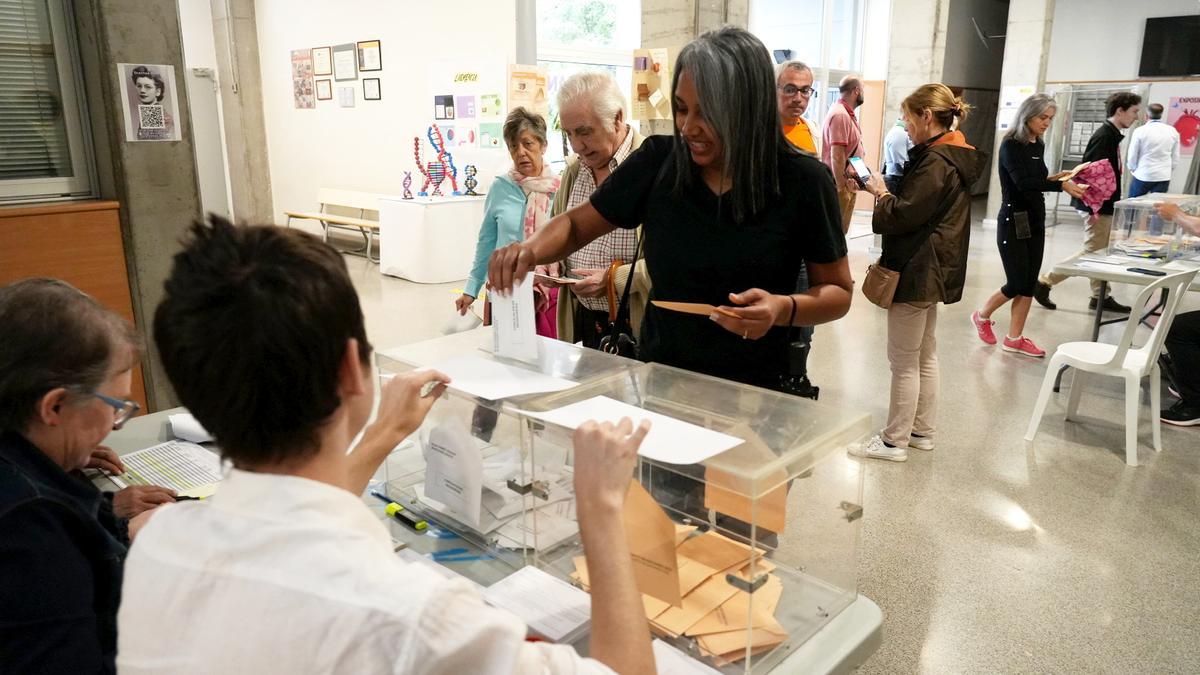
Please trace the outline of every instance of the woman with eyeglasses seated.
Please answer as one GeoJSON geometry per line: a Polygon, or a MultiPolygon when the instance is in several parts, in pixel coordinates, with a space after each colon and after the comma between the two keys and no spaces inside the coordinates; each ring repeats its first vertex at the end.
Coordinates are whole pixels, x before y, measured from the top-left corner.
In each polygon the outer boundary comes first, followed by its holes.
{"type": "Polygon", "coordinates": [[[83,673],[115,673],[116,617],[121,590],[122,568],[130,537],[155,505],[175,500],[175,493],[162,487],[138,486],[124,489],[110,500],[79,473],[88,466],[121,473],[120,459],[100,443],[139,409],[131,398],[132,369],[138,357],[135,334],[127,322],[66,282],[48,279],[26,279],[0,288],[0,673],[57,672],[83,673]]]}

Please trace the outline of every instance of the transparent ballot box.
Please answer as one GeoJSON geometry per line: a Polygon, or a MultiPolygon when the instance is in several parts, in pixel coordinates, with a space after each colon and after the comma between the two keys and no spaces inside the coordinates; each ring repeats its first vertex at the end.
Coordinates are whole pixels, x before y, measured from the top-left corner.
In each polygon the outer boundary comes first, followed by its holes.
{"type": "MultiPolygon", "coordinates": [[[[583,419],[617,420],[623,415],[651,419],[652,427],[640,450],[637,470],[625,508],[625,524],[651,631],[691,656],[727,673],[766,672],[774,668],[856,599],[863,474],[859,462],[847,456],[848,446],[862,442],[872,431],[869,415],[653,363],[611,377],[541,398],[527,407],[526,433],[533,484],[545,492],[572,472],[572,431],[583,419]]],[[[576,516],[568,504],[552,510],[530,510],[531,564],[588,589],[586,559],[576,527],[562,527],[576,516]]]]}
{"type": "Polygon", "coordinates": [[[1192,234],[1185,228],[1158,216],[1154,208],[1156,204],[1167,201],[1174,202],[1186,213],[1200,216],[1200,197],[1193,195],[1177,195],[1161,193],[1153,193],[1115,202],[1108,253],[1167,260],[1200,257],[1200,238],[1192,234]]]}
{"type": "Polygon", "coordinates": [[[542,490],[532,483],[535,468],[545,477],[547,469],[534,466],[523,440],[524,428],[517,411],[530,402],[546,395],[545,387],[574,386],[642,366],[639,362],[582,349],[554,340],[539,338],[539,359],[535,364],[499,358],[491,352],[491,329],[483,328],[382,352],[377,357],[381,378],[427,367],[439,369],[451,376],[452,384],[432,408],[420,430],[390,454],[383,468],[383,489],[388,497],[428,522],[429,530],[416,539],[444,539],[452,543],[439,549],[457,551],[460,555],[433,558],[485,585],[526,564],[536,544],[530,532],[534,510],[561,508],[561,503],[574,498],[571,481],[542,490]],[[490,399],[492,395],[542,387],[540,391],[490,399]],[[480,564],[464,566],[487,574],[463,573],[463,566],[448,563],[466,561],[480,564]]]}

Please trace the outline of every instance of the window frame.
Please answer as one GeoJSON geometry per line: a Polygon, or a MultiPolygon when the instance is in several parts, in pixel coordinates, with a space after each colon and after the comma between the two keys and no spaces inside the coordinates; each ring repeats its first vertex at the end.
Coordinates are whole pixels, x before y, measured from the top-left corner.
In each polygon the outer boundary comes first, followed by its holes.
{"type": "Polygon", "coordinates": [[[84,122],[89,119],[77,35],[73,21],[74,17],[65,0],[46,0],[59,86],[67,144],[73,175],[65,177],[8,179],[0,181],[0,204],[30,203],[94,198],[96,181],[94,150],[89,126],[84,122]]]}

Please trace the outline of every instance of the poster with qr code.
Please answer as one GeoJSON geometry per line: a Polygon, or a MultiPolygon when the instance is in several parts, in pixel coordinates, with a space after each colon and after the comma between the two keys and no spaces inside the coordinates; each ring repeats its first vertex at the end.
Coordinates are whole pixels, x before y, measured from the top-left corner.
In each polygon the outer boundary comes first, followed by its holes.
{"type": "Polygon", "coordinates": [[[170,65],[119,63],[117,67],[122,93],[121,97],[127,141],[181,141],[181,132],[177,121],[178,101],[174,67],[170,65]]]}

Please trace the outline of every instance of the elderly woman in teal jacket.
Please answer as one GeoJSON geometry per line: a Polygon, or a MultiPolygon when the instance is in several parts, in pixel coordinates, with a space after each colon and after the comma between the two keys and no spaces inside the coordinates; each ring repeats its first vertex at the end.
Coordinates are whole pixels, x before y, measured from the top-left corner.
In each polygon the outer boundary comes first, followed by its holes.
{"type": "MultiPolygon", "coordinates": [[[[493,251],[531,236],[548,219],[555,194],[560,182],[543,160],[547,144],[546,121],[539,115],[519,106],[510,112],[503,127],[503,135],[514,165],[505,175],[498,176],[487,193],[484,218],[479,232],[475,257],[465,291],[456,301],[456,309],[464,316],[476,299],[487,276],[487,265],[493,251]]],[[[537,334],[555,338],[558,288],[535,283],[537,334]]],[[[537,272],[551,276],[558,276],[558,264],[539,266],[537,272]]]]}

